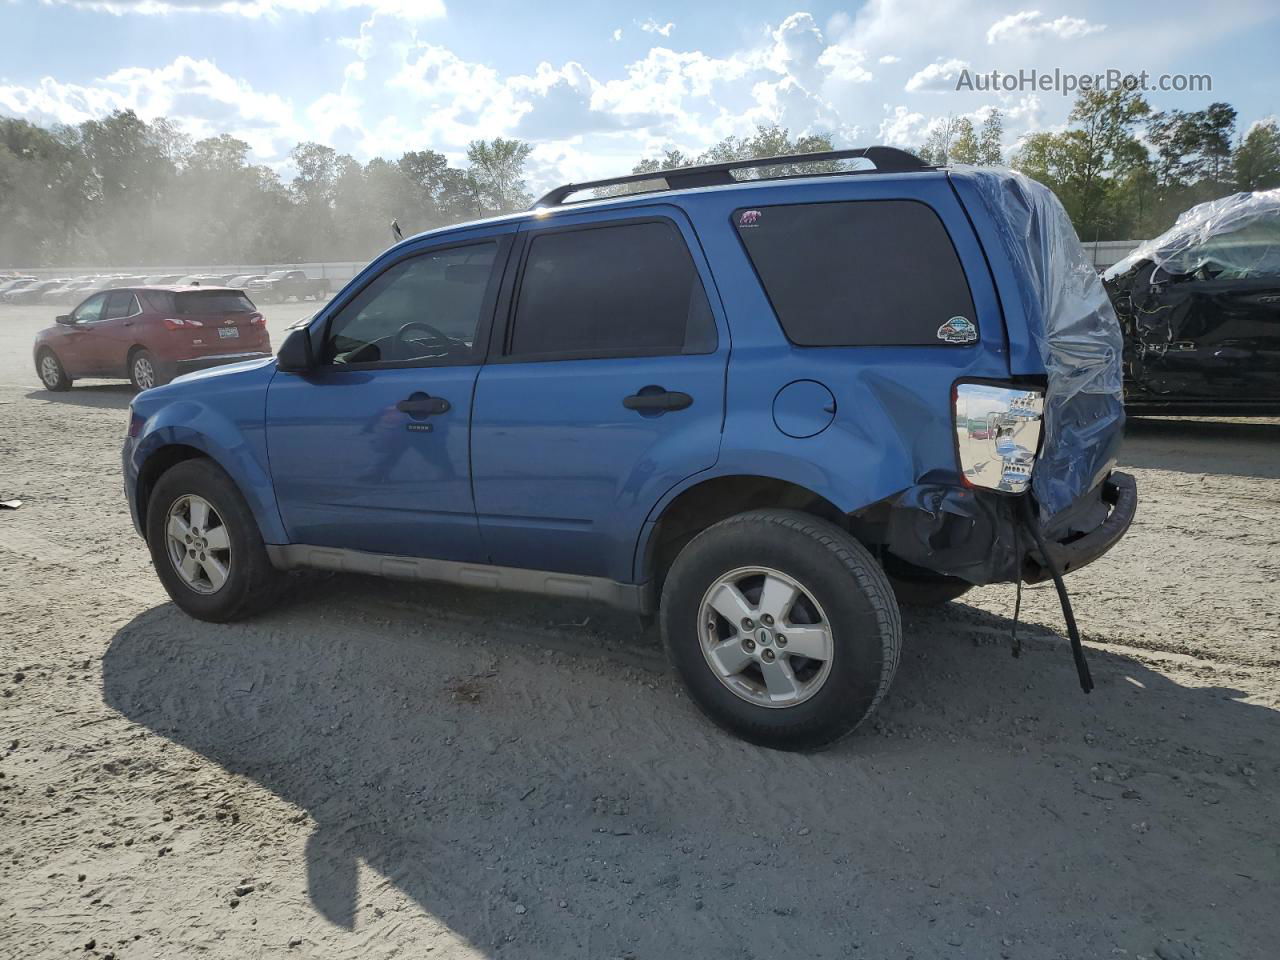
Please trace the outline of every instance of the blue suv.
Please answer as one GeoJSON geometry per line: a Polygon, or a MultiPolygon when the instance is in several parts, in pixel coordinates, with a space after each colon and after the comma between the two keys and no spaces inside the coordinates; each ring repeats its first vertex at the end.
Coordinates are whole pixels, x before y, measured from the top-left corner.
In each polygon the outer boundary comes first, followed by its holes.
{"type": "Polygon", "coordinates": [[[1054,579],[1066,604],[1060,577],[1105,553],[1126,531],[1137,503],[1133,479],[1112,470],[1123,426],[1120,331],[1108,300],[1059,203],[1044,187],[1008,171],[928,167],[901,150],[874,148],[697,167],[559,187],[526,213],[422,233],[386,250],[313,317],[291,331],[275,357],[188,375],[135,397],[123,457],[129,507],[170,597],[191,616],[221,623],[270,604],[284,570],[318,568],[598,600],[659,619],[669,655],[697,704],[716,722],[750,741],[786,749],[819,746],[850,732],[884,697],[900,657],[900,603],[946,603],[976,584],[1054,579]]]}

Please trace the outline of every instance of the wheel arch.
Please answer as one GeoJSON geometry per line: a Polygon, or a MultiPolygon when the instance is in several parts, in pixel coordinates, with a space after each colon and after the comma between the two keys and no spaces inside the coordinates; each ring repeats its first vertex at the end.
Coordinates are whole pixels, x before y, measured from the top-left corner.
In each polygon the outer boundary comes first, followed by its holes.
{"type": "Polygon", "coordinates": [[[832,522],[844,529],[848,529],[848,518],[845,512],[828,498],[803,484],[777,477],[757,474],[735,473],[701,478],[674,492],[656,507],[645,524],[636,547],[635,564],[637,582],[652,582],[655,589],[660,590],[667,571],[682,548],[699,533],[722,520],[747,510],[769,508],[796,509],[832,522]]]}
{"type": "Polygon", "coordinates": [[[144,526],[149,497],[155,483],[164,472],[178,463],[195,458],[206,458],[218,465],[230,478],[247,502],[254,516],[263,539],[267,544],[288,542],[276,503],[267,467],[255,457],[248,443],[219,442],[217,437],[186,427],[159,425],[140,438],[131,455],[131,463],[127,469],[128,482],[133,482],[138,519],[144,526]]]}
{"type": "Polygon", "coordinates": [[[40,343],[34,348],[32,359],[37,378],[44,382],[40,367],[42,357],[46,354],[51,355],[60,368],[67,383],[70,384],[74,379],[68,371],[65,363],[57,351],[50,343],[40,343]]]}
{"type": "Polygon", "coordinates": [[[213,459],[203,450],[187,444],[175,443],[158,447],[140,464],[136,485],[136,494],[139,514],[145,525],[151,494],[156,483],[163,474],[179,463],[193,459],[213,459]]]}
{"type": "Polygon", "coordinates": [[[38,372],[40,358],[43,354],[48,353],[54,356],[65,371],[65,365],[58,353],[51,344],[45,342],[36,345],[32,358],[38,372]]]}
{"type": "Polygon", "coordinates": [[[139,343],[133,343],[126,352],[124,368],[124,374],[126,378],[131,377],[134,358],[139,351],[150,350],[145,344],[139,343]]]}

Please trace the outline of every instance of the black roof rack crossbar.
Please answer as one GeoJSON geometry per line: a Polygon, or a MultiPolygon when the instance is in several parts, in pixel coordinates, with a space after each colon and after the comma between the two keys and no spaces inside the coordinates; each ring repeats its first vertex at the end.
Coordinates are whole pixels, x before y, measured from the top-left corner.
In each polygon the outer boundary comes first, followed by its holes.
{"type": "Polygon", "coordinates": [[[707,186],[726,185],[742,182],[733,177],[732,172],[737,170],[851,159],[866,159],[874,164],[875,170],[865,172],[911,172],[934,169],[913,154],[897,148],[882,146],[869,147],[748,159],[640,173],[599,180],[564,184],[548,192],[535,202],[534,208],[560,205],[571,195],[585,190],[659,180],[665,181],[669,190],[707,186]]]}

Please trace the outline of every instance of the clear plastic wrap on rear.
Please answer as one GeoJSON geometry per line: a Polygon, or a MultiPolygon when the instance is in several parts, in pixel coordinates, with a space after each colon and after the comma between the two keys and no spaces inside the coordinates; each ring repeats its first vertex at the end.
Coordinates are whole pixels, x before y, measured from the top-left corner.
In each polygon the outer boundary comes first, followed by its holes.
{"type": "Polygon", "coordinates": [[[1003,249],[988,254],[1008,257],[1017,279],[1021,311],[1044,365],[1048,381],[1044,413],[1044,439],[1031,484],[1045,523],[1096,486],[1114,463],[1123,428],[1122,335],[1113,307],[1061,204],[1048,188],[1013,171],[958,167],[951,176],[968,180],[975,188],[995,226],[1003,249]]]}

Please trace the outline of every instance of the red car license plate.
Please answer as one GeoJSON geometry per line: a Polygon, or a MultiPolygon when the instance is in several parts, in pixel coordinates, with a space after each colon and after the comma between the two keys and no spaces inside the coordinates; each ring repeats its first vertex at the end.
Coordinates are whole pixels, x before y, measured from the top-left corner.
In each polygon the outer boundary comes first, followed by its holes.
{"type": "Polygon", "coordinates": [[[225,339],[234,338],[238,338],[239,334],[239,331],[237,327],[222,327],[218,328],[218,337],[225,339]]]}

